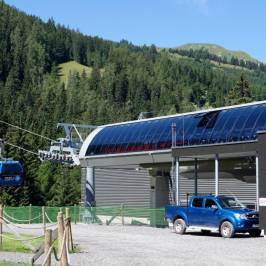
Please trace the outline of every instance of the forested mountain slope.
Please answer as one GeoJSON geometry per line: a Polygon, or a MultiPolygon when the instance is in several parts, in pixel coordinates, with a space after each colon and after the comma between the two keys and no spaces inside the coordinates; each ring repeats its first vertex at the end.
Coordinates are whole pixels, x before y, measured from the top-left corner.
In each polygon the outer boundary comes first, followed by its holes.
{"type": "Polygon", "coordinates": [[[202,60],[206,61],[207,60],[212,63],[214,62],[219,64],[219,66],[228,67],[232,68],[233,67],[239,70],[250,70],[258,72],[262,72],[266,73],[266,64],[260,62],[246,53],[242,51],[232,51],[225,48],[221,46],[213,44],[187,44],[171,49],[167,49],[170,53],[188,57],[193,58],[197,60],[202,60]]]}
{"type": "MultiPolygon", "coordinates": [[[[266,75],[262,69],[253,70],[221,67],[212,63],[207,59],[201,58],[195,58],[173,53],[166,49],[158,49],[154,46],[136,46],[125,41],[117,43],[96,37],[86,36],[81,33],[57,24],[52,19],[45,23],[36,17],[27,15],[1,2],[0,7],[0,108],[1,119],[55,139],[59,134],[56,130],[56,123],[61,121],[79,123],[94,124],[98,125],[118,121],[136,119],[140,111],[152,111],[157,115],[187,111],[210,106],[223,106],[226,102],[226,96],[244,71],[245,80],[248,80],[253,99],[264,99],[266,95],[266,75]],[[62,82],[61,64],[74,61],[87,67],[91,72],[83,71],[79,74],[72,70],[66,83],[62,82]]],[[[6,156],[22,160],[25,166],[26,173],[24,186],[20,188],[0,189],[0,200],[8,205],[27,204],[39,204],[60,205],[78,203],[80,194],[79,181],[79,168],[69,170],[62,167],[50,164],[41,164],[35,156],[6,146],[6,156]]],[[[20,146],[36,151],[49,143],[39,138],[5,126],[0,125],[0,137],[20,146]]]]}
{"type": "Polygon", "coordinates": [[[249,61],[257,63],[259,62],[258,60],[250,56],[250,55],[243,51],[235,51],[229,50],[220,45],[204,43],[194,43],[190,44],[187,44],[176,47],[179,49],[186,50],[190,50],[190,49],[194,50],[198,50],[205,49],[211,53],[221,57],[225,57],[230,58],[235,57],[241,60],[249,61]]]}

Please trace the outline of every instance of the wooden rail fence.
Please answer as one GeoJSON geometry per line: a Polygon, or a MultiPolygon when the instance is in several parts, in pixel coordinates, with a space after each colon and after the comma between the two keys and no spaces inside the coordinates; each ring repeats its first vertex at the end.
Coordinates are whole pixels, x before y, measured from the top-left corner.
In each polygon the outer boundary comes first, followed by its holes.
{"type": "MultiPolygon", "coordinates": [[[[31,249],[35,253],[30,259],[30,265],[34,265],[35,262],[44,254],[44,260],[41,266],[51,266],[52,254],[53,253],[55,258],[59,263],[60,266],[70,266],[70,258],[69,253],[74,251],[71,222],[70,208],[65,209],[66,216],[64,219],[64,215],[62,211],[58,212],[57,219],[57,223],[53,224],[46,224],[46,218],[51,221],[47,215],[45,211],[45,207],[42,208],[42,220],[43,222],[41,227],[35,227],[31,229],[43,229],[43,234],[39,236],[29,238],[21,237],[19,233],[14,229],[10,226],[12,226],[17,228],[30,229],[29,227],[24,227],[24,228],[20,225],[14,223],[7,219],[8,216],[4,217],[4,211],[2,205],[0,205],[0,247],[4,246],[3,245],[3,238],[5,238],[16,241],[21,241],[31,249]],[[35,239],[41,238],[44,237],[43,243],[36,249],[28,242],[35,239]],[[4,234],[3,229],[3,225],[7,226],[10,230],[14,232],[17,238],[10,237],[4,234]],[[55,246],[56,240],[58,240],[58,254],[57,254],[55,246]],[[53,229],[49,228],[53,225],[53,229]]],[[[29,224],[32,219],[30,213],[29,218],[29,224]]]]}

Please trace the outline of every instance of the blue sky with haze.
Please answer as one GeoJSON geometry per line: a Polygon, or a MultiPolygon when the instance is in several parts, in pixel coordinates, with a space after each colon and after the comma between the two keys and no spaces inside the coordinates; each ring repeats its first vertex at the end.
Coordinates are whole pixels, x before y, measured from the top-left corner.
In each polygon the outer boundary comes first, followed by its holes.
{"type": "Polygon", "coordinates": [[[191,43],[213,43],[221,45],[232,50],[243,50],[259,60],[266,62],[266,0],[77,0],[73,1],[67,0],[5,0],[6,3],[13,5],[27,13],[36,15],[46,21],[49,17],[53,17],[56,22],[63,24],[72,28],[79,29],[82,33],[116,41],[125,39],[135,44],[154,44],[160,47],[174,47],[182,44],[191,43]]]}

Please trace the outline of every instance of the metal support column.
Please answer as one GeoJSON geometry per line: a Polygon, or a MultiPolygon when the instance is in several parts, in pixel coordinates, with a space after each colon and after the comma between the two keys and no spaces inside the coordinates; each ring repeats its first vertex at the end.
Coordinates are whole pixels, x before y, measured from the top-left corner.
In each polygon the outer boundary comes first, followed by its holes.
{"type": "Polygon", "coordinates": [[[86,201],[86,206],[91,207],[95,206],[95,172],[94,167],[87,167],[86,170],[86,201]]]}
{"type": "Polygon", "coordinates": [[[175,177],[176,185],[175,183],[176,195],[176,205],[180,205],[180,189],[179,174],[179,157],[176,158],[175,173],[175,177]]]}
{"type": "Polygon", "coordinates": [[[256,156],[256,210],[259,211],[259,155],[257,151],[256,156]]]}
{"type": "Polygon", "coordinates": [[[176,191],[175,187],[176,183],[175,168],[176,164],[176,158],[174,157],[172,158],[171,175],[171,181],[170,185],[171,195],[171,204],[175,204],[176,202],[176,191]]]}
{"type": "Polygon", "coordinates": [[[194,185],[195,195],[199,194],[198,193],[198,161],[196,157],[195,159],[195,174],[194,185]]]}
{"type": "Polygon", "coordinates": [[[217,153],[215,156],[215,196],[218,196],[219,194],[219,158],[217,153]]]}

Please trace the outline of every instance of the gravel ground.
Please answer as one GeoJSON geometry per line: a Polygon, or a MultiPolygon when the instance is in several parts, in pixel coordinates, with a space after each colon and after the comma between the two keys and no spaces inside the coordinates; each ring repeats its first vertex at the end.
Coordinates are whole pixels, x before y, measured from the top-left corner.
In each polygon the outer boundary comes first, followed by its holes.
{"type": "MultiPolygon", "coordinates": [[[[233,239],[224,239],[215,234],[207,236],[197,233],[192,233],[181,236],[174,234],[168,229],[145,227],[113,225],[109,226],[91,225],[80,224],[78,225],[73,225],[73,232],[74,242],[80,246],[81,253],[71,254],[70,259],[71,265],[75,265],[79,266],[84,265],[102,266],[117,265],[180,265],[209,265],[213,266],[218,265],[266,265],[266,240],[264,237],[256,238],[252,238],[245,235],[240,235],[233,239]]],[[[0,252],[0,261],[5,260],[17,262],[28,262],[30,255],[16,253],[0,252]]],[[[40,234],[40,230],[30,230],[29,234],[40,234]]],[[[38,260],[39,263],[43,260],[38,260]]]]}

